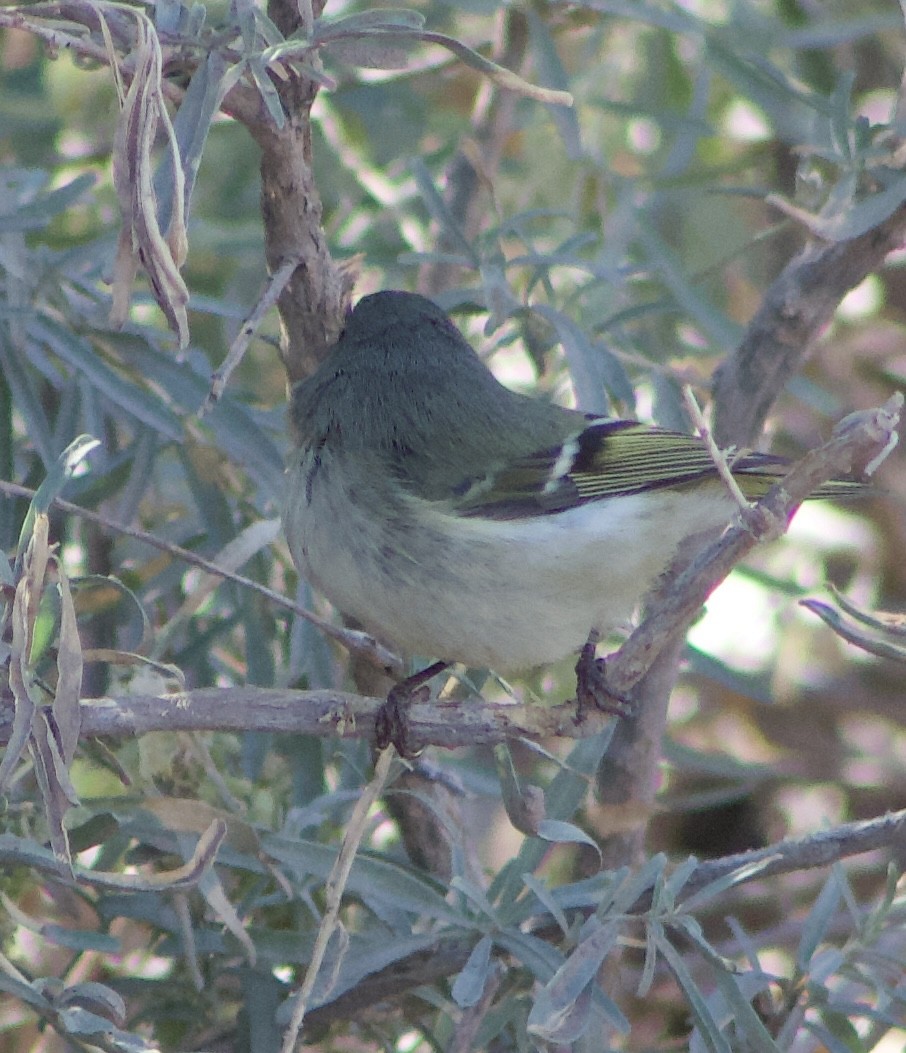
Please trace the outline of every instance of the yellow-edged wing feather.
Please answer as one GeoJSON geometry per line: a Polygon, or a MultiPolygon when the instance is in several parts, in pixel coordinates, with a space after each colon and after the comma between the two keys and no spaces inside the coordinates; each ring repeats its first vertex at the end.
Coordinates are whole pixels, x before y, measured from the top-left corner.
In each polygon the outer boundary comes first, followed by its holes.
{"type": "MultiPolygon", "coordinates": [[[[707,448],[698,436],[647,426],[632,421],[604,420],[591,424],[562,447],[539,450],[476,479],[467,480],[459,489],[454,503],[457,514],[504,519],[547,514],[587,503],[669,487],[690,487],[717,476],[717,469],[707,448]]],[[[759,498],[787,473],[789,463],[781,457],[745,451],[729,458],[733,473],[746,497],[759,498]]],[[[833,480],[817,490],[812,497],[838,496],[858,491],[862,484],[848,480],[833,480]]]]}

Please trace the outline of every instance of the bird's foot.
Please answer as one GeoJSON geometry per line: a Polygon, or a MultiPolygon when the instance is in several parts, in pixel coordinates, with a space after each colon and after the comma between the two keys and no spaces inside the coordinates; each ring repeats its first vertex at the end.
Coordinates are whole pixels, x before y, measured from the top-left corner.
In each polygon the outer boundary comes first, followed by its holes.
{"type": "Polygon", "coordinates": [[[377,712],[375,726],[375,737],[377,747],[382,750],[393,743],[401,757],[412,758],[419,754],[421,747],[412,740],[406,710],[411,703],[425,702],[430,696],[429,681],[445,669],[449,663],[443,662],[436,662],[399,682],[389,693],[386,700],[377,712]]]}
{"type": "Polygon", "coordinates": [[[634,716],[635,706],[629,697],[616,694],[608,685],[605,670],[605,659],[596,657],[596,639],[590,638],[583,647],[575,668],[577,679],[577,713],[580,721],[588,709],[593,708],[622,717],[634,716]]]}

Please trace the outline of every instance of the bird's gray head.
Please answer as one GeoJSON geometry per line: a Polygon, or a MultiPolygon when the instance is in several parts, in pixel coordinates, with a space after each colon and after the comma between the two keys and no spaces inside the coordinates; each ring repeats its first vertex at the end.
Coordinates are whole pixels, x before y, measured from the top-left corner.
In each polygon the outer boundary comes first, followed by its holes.
{"type": "Polygon", "coordinates": [[[458,331],[442,309],[430,300],[418,294],[395,290],[387,290],[368,295],[360,299],[348,316],[343,335],[344,340],[355,341],[365,338],[373,341],[389,329],[399,328],[408,329],[418,326],[439,326],[446,330],[458,331]]]}

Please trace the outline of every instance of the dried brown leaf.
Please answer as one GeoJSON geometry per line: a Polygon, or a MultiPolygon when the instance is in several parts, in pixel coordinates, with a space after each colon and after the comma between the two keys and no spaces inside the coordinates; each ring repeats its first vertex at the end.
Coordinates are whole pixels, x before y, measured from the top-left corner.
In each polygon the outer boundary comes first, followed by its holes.
{"type": "Polygon", "coordinates": [[[174,131],[165,106],[162,85],[162,54],[159,40],[152,24],[142,13],[136,13],[137,31],[133,78],[122,104],[114,140],[113,176],[123,224],[117,251],[112,296],[111,323],[121,325],[125,320],[138,260],[145,269],[156,300],[183,347],[188,343],[188,321],[186,311],[189,294],[179,269],[188,254],[184,212],[184,177],[174,131]],[[174,159],[172,169],[174,181],[173,206],[166,236],[161,232],[153,180],[152,150],[159,122],[163,123],[174,159]]]}
{"type": "Polygon", "coordinates": [[[81,722],[80,700],[83,668],[83,657],[69,581],[59,561],[55,561],[61,601],[61,619],[58,644],[57,665],[58,674],[53,709],[53,715],[57,730],[64,762],[68,765],[72,763],[79,737],[81,722]]]}
{"type": "Polygon", "coordinates": [[[34,771],[44,806],[51,847],[57,859],[72,869],[72,860],[67,833],[64,824],[64,817],[70,806],[78,803],[78,798],[73,787],[45,709],[37,709],[32,722],[29,748],[34,764],[34,771]]]}

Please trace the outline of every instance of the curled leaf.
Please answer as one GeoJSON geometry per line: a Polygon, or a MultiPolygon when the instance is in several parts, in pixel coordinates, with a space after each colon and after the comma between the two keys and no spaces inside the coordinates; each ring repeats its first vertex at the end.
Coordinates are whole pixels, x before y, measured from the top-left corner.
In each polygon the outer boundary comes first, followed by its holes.
{"type": "Polygon", "coordinates": [[[183,347],[188,343],[188,323],[186,311],[189,295],[179,269],[186,259],[187,245],[184,212],[185,192],[183,166],[178,160],[179,146],[163,100],[161,45],[153,26],[144,14],[135,11],[137,30],[134,76],[122,104],[114,139],[113,178],[122,217],[122,223],[113,275],[111,324],[122,325],[127,317],[132,285],[140,262],[145,269],[155,298],[183,347]],[[154,190],[151,151],[159,122],[163,123],[174,160],[170,170],[174,180],[170,218],[166,233],[161,231],[158,216],[157,198],[154,190]]]}

